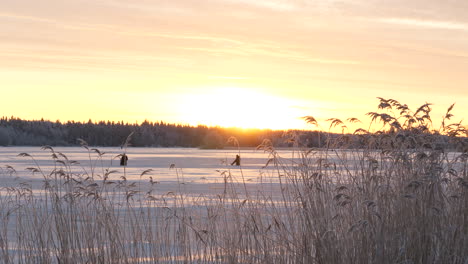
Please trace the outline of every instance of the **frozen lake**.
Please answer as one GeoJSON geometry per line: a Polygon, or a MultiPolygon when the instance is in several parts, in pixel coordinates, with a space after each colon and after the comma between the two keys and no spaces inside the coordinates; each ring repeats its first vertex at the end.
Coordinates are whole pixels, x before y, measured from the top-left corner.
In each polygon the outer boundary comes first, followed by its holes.
{"type": "MultiPolygon", "coordinates": [[[[269,169],[263,169],[269,158],[269,154],[261,150],[249,149],[241,149],[240,154],[242,163],[241,167],[229,165],[240,151],[231,149],[219,150],[207,150],[192,148],[127,148],[127,155],[129,159],[125,172],[128,180],[139,180],[141,172],[148,169],[154,170],[147,176],[152,176],[154,180],[164,182],[177,181],[176,170],[185,182],[216,182],[222,179],[219,172],[228,170],[235,174],[242,172],[247,180],[252,181],[258,180],[259,175],[267,173],[269,169]]],[[[91,167],[95,167],[94,173],[102,175],[102,170],[106,169],[119,171],[114,175],[123,175],[124,167],[120,165],[118,155],[124,152],[119,148],[111,148],[107,147],[97,148],[103,154],[101,158],[95,151],[88,152],[84,147],[53,147],[56,153],[61,152],[71,161],[77,161],[73,168],[77,173],[81,170],[91,174],[91,167]]],[[[45,173],[52,171],[55,165],[50,150],[44,150],[39,147],[0,147],[0,166],[5,174],[7,166],[11,166],[16,170],[17,176],[35,178],[41,175],[34,175],[26,168],[36,167],[35,162],[29,157],[19,157],[19,153],[27,153],[31,155],[45,173]]],[[[282,151],[282,154],[287,156],[292,151],[282,151]]]]}
{"type": "MultiPolygon", "coordinates": [[[[215,194],[220,192],[226,175],[231,175],[233,182],[243,183],[245,181],[250,188],[257,189],[259,183],[267,184],[277,182],[277,174],[273,166],[264,168],[271,156],[262,150],[250,149],[236,149],[208,150],[192,148],[127,148],[128,163],[126,167],[121,166],[118,155],[123,153],[123,150],[117,147],[103,147],[98,149],[103,155],[99,155],[94,151],[88,151],[82,147],[54,147],[55,154],[62,160],[67,160],[57,153],[63,153],[69,161],[77,161],[70,166],[71,172],[85,177],[91,175],[96,180],[101,180],[106,171],[116,171],[109,176],[109,180],[116,181],[121,180],[124,175],[127,180],[142,183],[157,182],[158,192],[178,191],[181,182],[184,188],[183,192],[187,194],[208,193],[215,194]],[[238,153],[241,157],[241,166],[230,166],[238,153]],[[141,173],[150,168],[151,172],[140,177],[141,173]]],[[[30,168],[38,168],[46,175],[50,174],[55,168],[62,165],[53,161],[51,150],[43,150],[39,147],[0,147],[0,176],[2,180],[1,187],[16,186],[21,182],[28,182],[36,190],[42,188],[43,175],[39,172],[32,172],[30,168]],[[21,153],[28,153],[31,157],[17,156],[21,153]],[[10,166],[14,168],[15,172],[7,168],[10,166]]],[[[281,156],[287,160],[295,155],[292,150],[280,150],[281,156]]]]}

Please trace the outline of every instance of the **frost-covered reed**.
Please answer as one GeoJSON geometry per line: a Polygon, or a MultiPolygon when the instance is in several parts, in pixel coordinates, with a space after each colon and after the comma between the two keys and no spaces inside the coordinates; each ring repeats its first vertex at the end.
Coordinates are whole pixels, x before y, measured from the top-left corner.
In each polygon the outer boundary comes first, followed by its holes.
{"type": "MultiPolygon", "coordinates": [[[[2,188],[0,198],[0,258],[2,263],[324,263],[468,263],[468,179],[466,143],[466,131],[460,123],[449,124],[451,106],[437,131],[432,126],[429,103],[414,111],[394,100],[380,99],[379,107],[383,113],[368,113],[382,128],[372,133],[359,128],[354,135],[345,134],[329,137],[326,148],[312,149],[302,147],[299,138],[292,135],[289,139],[295,144],[295,160],[282,158],[267,139],[258,149],[270,155],[267,165],[276,169],[277,182],[254,185],[243,180],[243,174],[235,175],[229,171],[219,172],[225,183],[217,195],[187,195],[184,189],[191,187],[182,183],[176,192],[161,193],[149,170],[141,172],[139,181],[132,182],[108,169],[93,166],[78,174],[71,159],[48,146],[43,151],[49,151],[56,168],[49,172],[42,171],[37,164],[28,170],[42,177],[42,185],[39,191],[28,183],[2,188]],[[356,146],[358,141],[360,148],[345,148],[350,145],[356,146]]],[[[104,154],[82,142],[91,160],[100,160],[104,154]]],[[[13,167],[6,167],[2,173],[16,175],[13,167]]],[[[331,126],[344,125],[341,120],[331,119],[331,126]]],[[[307,117],[307,122],[317,122],[313,117],[307,117]]],[[[174,176],[180,177],[178,170],[174,170],[174,176]]],[[[34,158],[25,153],[21,153],[27,158],[34,158]]]]}

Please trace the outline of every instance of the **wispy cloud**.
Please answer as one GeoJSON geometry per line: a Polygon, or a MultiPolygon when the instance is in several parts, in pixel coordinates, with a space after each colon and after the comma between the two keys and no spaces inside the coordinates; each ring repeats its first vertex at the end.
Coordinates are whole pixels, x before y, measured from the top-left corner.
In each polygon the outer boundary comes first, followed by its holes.
{"type": "Polygon", "coordinates": [[[207,78],[212,79],[219,79],[236,80],[242,80],[251,79],[247,77],[235,76],[210,76],[207,78]]]}
{"type": "Polygon", "coordinates": [[[272,10],[281,11],[293,11],[298,9],[298,5],[294,1],[276,0],[253,0],[255,1],[249,0],[228,0],[229,2],[236,3],[245,4],[258,7],[267,8],[272,10]]]}
{"type": "Polygon", "coordinates": [[[152,32],[136,31],[118,31],[118,29],[116,29],[118,33],[123,34],[136,36],[147,37],[169,38],[173,39],[192,40],[198,40],[214,42],[219,42],[228,43],[232,44],[239,45],[243,44],[243,42],[235,39],[230,38],[199,34],[200,35],[194,35],[179,33],[181,34],[169,34],[152,32]]]}
{"type": "Polygon", "coordinates": [[[404,26],[417,27],[437,29],[458,30],[468,30],[468,24],[449,21],[427,20],[418,19],[410,18],[380,18],[375,20],[382,23],[400,25],[404,26]]]}
{"type": "Polygon", "coordinates": [[[84,31],[101,31],[116,34],[138,37],[151,37],[184,40],[195,40],[228,44],[233,45],[242,45],[244,42],[231,38],[211,35],[203,34],[187,34],[182,32],[176,33],[178,34],[152,31],[145,31],[140,29],[136,29],[128,27],[124,27],[117,25],[98,23],[67,22],[63,23],[62,21],[33,16],[11,13],[0,13],[0,18],[24,20],[47,23],[54,23],[58,27],[65,29],[79,30],[84,31]]]}
{"type": "Polygon", "coordinates": [[[52,23],[56,22],[55,20],[43,18],[41,17],[25,15],[12,13],[0,13],[0,18],[14,19],[21,20],[27,20],[37,22],[41,22],[52,23]]]}
{"type": "Polygon", "coordinates": [[[311,54],[302,53],[293,51],[270,50],[266,48],[261,48],[249,46],[244,47],[239,47],[235,49],[227,48],[215,48],[217,47],[209,48],[181,47],[177,47],[178,49],[183,50],[202,52],[214,54],[227,54],[239,56],[250,57],[260,57],[284,60],[285,61],[293,61],[305,63],[319,64],[340,65],[360,65],[364,63],[356,60],[337,59],[322,57],[316,57],[311,54]]]}

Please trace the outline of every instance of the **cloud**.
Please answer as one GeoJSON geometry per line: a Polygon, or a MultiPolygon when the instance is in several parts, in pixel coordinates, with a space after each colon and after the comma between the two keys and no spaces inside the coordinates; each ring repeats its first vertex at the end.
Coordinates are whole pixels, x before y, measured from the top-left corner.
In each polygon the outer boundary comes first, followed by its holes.
{"type": "Polygon", "coordinates": [[[193,40],[199,40],[212,42],[227,43],[235,45],[242,45],[244,42],[234,39],[225,37],[221,37],[210,35],[204,35],[198,34],[200,35],[182,34],[167,34],[163,33],[149,32],[130,30],[120,30],[116,27],[114,32],[122,34],[145,37],[171,38],[170,39],[193,40]]]}
{"type": "Polygon", "coordinates": [[[25,20],[37,22],[53,23],[57,22],[53,20],[40,17],[34,16],[25,15],[12,13],[0,13],[0,18],[8,19],[25,20]]]}
{"type": "Polygon", "coordinates": [[[468,24],[449,21],[428,20],[409,18],[380,18],[375,20],[382,23],[414,27],[427,28],[437,29],[458,30],[468,30],[468,24]]]}
{"type": "Polygon", "coordinates": [[[247,77],[235,76],[210,76],[207,78],[212,79],[220,79],[237,80],[242,80],[251,79],[247,77]]]}
{"type": "Polygon", "coordinates": [[[229,2],[238,4],[242,4],[263,8],[265,8],[277,11],[294,11],[298,9],[299,7],[294,1],[274,0],[254,0],[256,1],[248,0],[227,0],[227,2],[229,2]]]}

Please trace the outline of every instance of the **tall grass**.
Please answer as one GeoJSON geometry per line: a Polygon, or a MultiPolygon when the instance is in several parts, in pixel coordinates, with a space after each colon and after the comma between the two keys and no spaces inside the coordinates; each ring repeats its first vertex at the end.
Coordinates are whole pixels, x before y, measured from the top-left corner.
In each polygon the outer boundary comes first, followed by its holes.
{"type": "MultiPolygon", "coordinates": [[[[354,134],[322,135],[327,138],[326,149],[311,149],[303,147],[298,136],[288,138],[295,143],[294,157],[282,157],[267,139],[258,149],[269,154],[267,165],[275,170],[275,181],[252,185],[245,181],[243,175],[234,175],[230,170],[219,172],[224,181],[224,188],[216,195],[189,196],[184,190],[191,187],[181,183],[177,192],[162,193],[148,170],[141,173],[139,181],[129,182],[125,175],[98,165],[105,154],[82,143],[90,158],[90,167],[76,173],[77,164],[66,156],[50,147],[43,148],[50,153],[56,168],[49,172],[44,172],[28,153],[19,154],[36,164],[28,170],[42,177],[41,189],[25,182],[13,187],[2,187],[0,198],[0,258],[2,263],[328,263],[468,263],[468,180],[466,142],[466,131],[461,123],[450,124],[452,105],[437,130],[432,124],[429,103],[414,111],[394,100],[380,99],[379,112],[368,113],[374,123],[366,129],[357,129],[354,134]],[[372,126],[379,127],[371,133],[372,126]],[[359,144],[360,148],[348,148],[359,144]]],[[[330,119],[330,127],[345,125],[340,119],[330,119]]],[[[11,176],[16,174],[13,168],[8,167],[2,172],[11,176]]],[[[308,122],[318,123],[313,117],[305,117],[308,122]]],[[[174,173],[178,178],[184,176],[175,168],[174,173]]]]}

